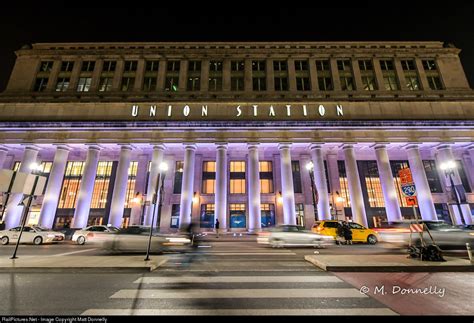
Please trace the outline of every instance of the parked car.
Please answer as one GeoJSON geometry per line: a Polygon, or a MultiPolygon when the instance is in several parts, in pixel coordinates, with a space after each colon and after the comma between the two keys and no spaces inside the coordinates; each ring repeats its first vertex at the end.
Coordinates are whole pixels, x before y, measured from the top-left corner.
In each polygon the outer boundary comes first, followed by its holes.
{"type": "Polygon", "coordinates": [[[276,248],[287,246],[304,246],[323,247],[334,243],[334,239],[331,237],[314,233],[302,227],[294,225],[281,225],[267,231],[259,232],[257,239],[257,243],[269,245],[276,248]]]}
{"type": "Polygon", "coordinates": [[[99,241],[103,239],[104,234],[108,234],[119,231],[119,229],[113,226],[99,225],[94,225],[75,231],[71,240],[76,243],[80,245],[84,245],[86,243],[95,242],[99,241]]]}
{"type": "MultiPolygon", "coordinates": [[[[38,226],[25,226],[22,234],[20,243],[31,243],[36,245],[40,245],[44,243],[50,243],[64,241],[66,236],[62,233],[54,231],[38,226]]],[[[10,243],[16,243],[19,237],[21,228],[20,226],[6,230],[0,231],[0,239],[2,244],[6,245],[10,243]]]]}
{"type": "MultiPolygon", "coordinates": [[[[147,249],[150,232],[150,227],[144,226],[131,226],[111,233],[105,236],[102,243],[102,248],[107,251],[136,252],[145,252],[147,249]]],[[[191,240],[187,237],[183,235],[168,235],[160,234],[157,232],[152,232],[150,248],[150,252],[155,253],[161,253],[165,251],[183,250],[190,247],[191,240]]]]}
{"type": "MultiPolygon", "coordinates": [[[[462,229],[451,225],[443,221],[434,221],[420,220],[419,223],[425,224],[432,236],[435,244],[441,247],[458,247],[465,248],[465,244],[467,243],[474,244],[474,233],[470,230],[462,229]]],[[[378,231],[382,241],[388,242],[402,246],[408,246],[410,242],[410,225],[418,223],[416,220],[406,220],[389,223],[383,223],[381,227],[376,229],[378,231]]],[[[419,233],[414,232],[411,234],[412,238],[412,244],[419,245],[421,244],[421,238],[419,233]]],[[[428,233],[424,231],[423,238],[429,244],[433,243],[428,233]]]]}
{"type": "MultiPolygon", "coordinates": [[[[375,230],[367,228],[366,227],[354,222],[348,222],[350,228],[352,232],[352,241],[372,244],[376,244],[379,240],[379,235],[375,230]]],[[[327,236],[332,236],[336,241],[337,237],[337,229],[340,221],[334,220],[323,220],[315,222],[312,228],[312,232],[318,233],[327,236]]]]}

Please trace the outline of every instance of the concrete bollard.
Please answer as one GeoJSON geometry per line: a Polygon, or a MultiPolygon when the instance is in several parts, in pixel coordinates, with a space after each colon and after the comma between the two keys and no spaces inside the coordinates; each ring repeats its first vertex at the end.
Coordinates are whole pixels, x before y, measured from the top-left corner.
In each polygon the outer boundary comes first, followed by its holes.
{"type": "Polygon", "coordinates": [[[470,262],[473,263],[474,263],[474,258],[473,260],[471,248],[469,243],[466,243],[466,246],[470,262]]]}

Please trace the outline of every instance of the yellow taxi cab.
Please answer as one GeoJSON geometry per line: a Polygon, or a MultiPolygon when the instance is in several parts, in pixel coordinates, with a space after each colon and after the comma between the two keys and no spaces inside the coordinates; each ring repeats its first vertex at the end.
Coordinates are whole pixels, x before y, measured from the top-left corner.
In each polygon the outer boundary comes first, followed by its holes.
{"type": "MultiPolygon", "coordinates": [[[[360,242],[372,244],[376,244],[378,241],[378,233],[371,229],[365,227],[357,223],[352,222],[348,222],[352,232],[352,242],[360,242]]],[[[312,228],[312,232],[318,233],[323,235],[332,236],[335,240],[337,237],[337,230],[339,221],[335,220],[324,220],[320,221],[316,221],[312,228]]]]}

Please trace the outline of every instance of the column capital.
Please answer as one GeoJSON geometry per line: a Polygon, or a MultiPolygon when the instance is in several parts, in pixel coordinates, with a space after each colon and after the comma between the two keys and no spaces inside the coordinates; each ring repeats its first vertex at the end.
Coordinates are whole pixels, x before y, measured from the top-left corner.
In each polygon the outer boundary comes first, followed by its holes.
{"type": "Polygon", "coordinates": [[[258,149],[258,146],[261,144],[258,142],[249,142],[247,143],[247,147],[250,151],[250,149],[258,149]]]}
{"type": "Polygon", "coordinates": [[[468,152],[469,151],[474,150],[474,145],[471,145],[467,147],[468,152]]]}
{"type": "Polygon", "coordinates": [[[72,148],[67,145],[63,144],[55,144],[56,148],[56,150],[59,150],[68,151],[68,152],[72,150],[72,148]]]}
{"type": "Polygon", "coordinates": [[[322,149],[323,148],[323,144],[325,143],[321,143],[317,142],[315,143],[311,143],[310,146],[310,150],[318,149],[322,149]]]}
{"type": "Polygon", "coordinates": [[[153,148],[153,150],[159,150],[164,151],[165,149],[165,145],[161,143],[155,143],[157,144],[152,144],[153,148]]]}
{"type": "Polygon", "coordinates": [[[376,143],[373,147],[375,150],[384,149],[386,150],[387,149],[387,145],[384,143],[376,143]]]}
{"type": "Polygon", "coordinates": [[[121,150],[125,150],[132,151],[133,149],[133,147],[129,144],[119,144],[121,150]]]}
{"type": "Polygon", "coordinates": [[[93,150],[100,151],[102,149],[99,145],[95,144],[86,144],[86,145],[88,149],[89,150],[93,150]]]}
{"type": "Polygon", "coordinates": [[[184,146],[186,150],[195,150],[197,149],[197,145],[193,143],[183,143],[184,146]]]}
{"type": "Polygon", "coordinates": [[[9,150],[7,150],[9,149],[3,146],[0,146],[0,152],[4,152],[8,153],[9,150]]]}
{"type": "Polygon", "coordinates": [[[26,148],[23,149],[27,150],[30,150],[39,152],[41,148],[36,145],[30,144],[28,145],[22,145],[26,148]]]}
{"type": "Polygon", "coordinates": [[[350,149],[354,149],[354,146],[351,144],[343,144],[342,149],[345,150],[350,149]]]}
{"type": "Polygon", "coordinates": [[[216,149],[219,150],[227,150],[228,146],[229,145],[225,142],[216,142],[215,145],[216,145],[216,149]]]}
{"type": "Polygon", "coordinates": [[[293,143],[279,143],[278,145],[278,149],[280,150],[285,149],[290,149],[292,144],[293,143]]]}
{"type": "Polygon", "coordinates": [[[411,144],[409,145],[408,145],[404,148],[407,150],[412,150],[414,149],[419,150],[419,145],[415,144],[411,144]]]}
{"type": "Polygon", "coordinates": [[[453,145],[449,143],[444,143],[440,145],[436,148],[437,151],[446,150],[451,150],[452,148],[451,146],[453,145]]]}

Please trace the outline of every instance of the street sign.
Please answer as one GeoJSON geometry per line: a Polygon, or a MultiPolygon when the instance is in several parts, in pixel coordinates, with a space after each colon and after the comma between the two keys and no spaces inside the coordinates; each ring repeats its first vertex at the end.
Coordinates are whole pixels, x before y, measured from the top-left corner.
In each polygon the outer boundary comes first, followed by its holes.
{"type": "Polygon", "coordinates": [[[413,180],[411,172],[409,168],[404,168],[399,170],[399,174],[401,185],[409,184],[413,183],[413,180]]]}
{"type": "Polygon", "coordinates": [[[423,232],[423,224],[410,224],[410,231],[413,232],[423,232]]]}
{"type": "Polygon", "coordinates": [[[408,197],[415,196],[416,194],[416,189],[414,184],[408,184],[406,185],[402,185],[401,188],[404,195],[408,197]]]}
{"type": "Polygon", "coordinates": [[[406,201],[406,204],[409,206],[415,206],[419,203],[417,203],[417,199],[416,196],[411,196],[413,197],[405,197],[406,201]]]}

